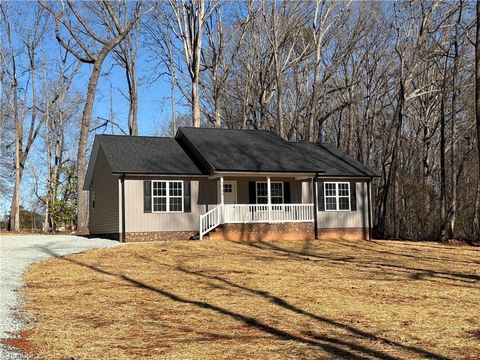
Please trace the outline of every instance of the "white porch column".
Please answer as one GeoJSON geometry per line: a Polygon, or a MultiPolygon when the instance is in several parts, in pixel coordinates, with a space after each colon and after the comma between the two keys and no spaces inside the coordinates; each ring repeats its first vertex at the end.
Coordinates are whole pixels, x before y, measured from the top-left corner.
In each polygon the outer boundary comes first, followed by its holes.
{"type": "Polygon", "coordinates": [[[271,181],[270,177],[267,177],[267,190],[268,208],[268,222],[271,222],[271,181]]]}
{"type": "Polygon", "coordinates": [[[221,223],[224,223],[225,216],[224,199],[224,178],[222,175],[220,178],[220,196],[221,214],[221,223]]]}

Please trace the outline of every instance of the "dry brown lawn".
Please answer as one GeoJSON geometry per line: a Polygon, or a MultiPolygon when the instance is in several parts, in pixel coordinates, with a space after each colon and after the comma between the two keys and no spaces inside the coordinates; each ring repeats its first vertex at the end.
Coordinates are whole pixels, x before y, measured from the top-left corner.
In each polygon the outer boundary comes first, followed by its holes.
{"type": "Polygon", "coordinates": [[[276,359],[299,358],[313,359],[334,358],[382,359],[448,358],[480,359],[480,248],[444,246],[432,243],[319,241],[305,242],[266,242],[246,243],[206,240],[207,241],[134,244],[52,259],[31,266],[24,276],[26,311],[38,321],[29,332],[28,339],[36,354],[41,358],[108,359],[156,358],[175,359],[276,359]]]}

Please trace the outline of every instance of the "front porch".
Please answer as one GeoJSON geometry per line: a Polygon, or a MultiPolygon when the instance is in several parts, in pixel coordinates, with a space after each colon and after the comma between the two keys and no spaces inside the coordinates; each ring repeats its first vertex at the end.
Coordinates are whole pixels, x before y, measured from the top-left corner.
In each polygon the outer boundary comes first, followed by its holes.
{"type": "Polygon", "coordinates": [[[304,186],[313,187],[313,176],[297,176],[278,176],[230,177],[219,176],[215,179],[216,183],[218,204],[204,214],[200,215],[200,227],[199,231],[200,239],[205,235],[219,226],[226,224],[271,224],[294,223],[313,223],[315,218],[314,191],[304,191],[304,186]],[[312,194],[308,196],[304,194],[312,194]]]}

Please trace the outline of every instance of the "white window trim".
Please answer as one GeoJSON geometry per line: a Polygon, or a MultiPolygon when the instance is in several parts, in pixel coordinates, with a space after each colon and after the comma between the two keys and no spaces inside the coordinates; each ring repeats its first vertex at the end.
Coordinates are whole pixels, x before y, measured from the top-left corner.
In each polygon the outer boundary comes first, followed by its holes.
{"type": "Polygon", "coordinates": [[[351,195],[350,182],[324,182],[324,207],[325,211],[336,212],[346,212],[351,211],[351,195]],[[339,189],[338,191],[339,184],[347,184],[348,188],[348,196],[341,196],[339,194],[339,189]],[[328,184],[334,184],[335,186],[335,191],[336,195],[334,196],[327,196],[326,193],[327,189],[326,185],[328,184]],[[335,198],[336,200],[336,209],[327,209],[327,197],[330,198],[335,198]],[[348,209],[340,209],[339,204],[339,199],[342,198],[346,198],[348,197],[348,209]]]}
{"type": "Polygon", "coordinates": [[[151,205],[152,213],[184,213],[184,180],[152,180],[151,185],[151,205]],[[170,196],[169,191],[170,187],[170,183],[178,183],[179,181],[181,184],[181,189],[182,193],[181,198],[181,203],[182,209],[175,211],[170,211],[170,197],[176,198],[180,198],[180,196],[170,196]],[[166,183],[166,196],[162,196],[154,195],[153,191],[154,183],[162,183],[162,182],[166,183]],[[166,211],[154,211],[154,198],[166,198],[166,211]]]}
{"type": "MultiPolygon", "coordinates": [[[[267,205],[268,203],[268,193],[267,196],[259,196],[261,197],[267,197],[267,203],[265,204],[260,204],[258,201],[259,195],[258,197],[258,184],[261,183],[267,184],[269,182],[265,181],[256,181],[255,192],[256,200],[256,204],[261,205],[267,205]]],[[[279,204],[285,204],[284,181],[272,181],[269,183],[274,184],[274,183],[278,184],[278,183],[282,185],[282,194],[281,199],[282,197],[282,202],[279,204]]],[[[276,198],[281,198],[278,196],[271,196],[271,198],[275,197],[276,198]]],[[[272,202],[272,205],[280,205],[277,203],[273,204],[272,202]]]]}

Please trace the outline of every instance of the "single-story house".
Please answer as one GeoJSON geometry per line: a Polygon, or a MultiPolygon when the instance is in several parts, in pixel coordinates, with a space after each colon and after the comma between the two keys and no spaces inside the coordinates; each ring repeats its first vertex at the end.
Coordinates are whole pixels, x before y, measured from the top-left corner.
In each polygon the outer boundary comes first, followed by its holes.
{"type": "Polygon", "coordinates": [[[369,239],[372,224],[370,183],[376,174],[332,145],[322,143],[288,142],[271,131],[182,127],[178,129],[175,138],[135,136],[99,135],[95,137],[87,172],[84,189],[89,191],[89,230],[91,234],[112,238],[122,241],[136,241],[217,238],[237,240],[296,239],[369,239]]]}

